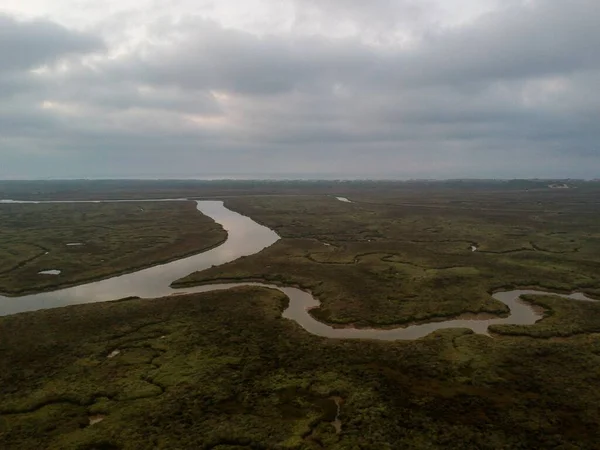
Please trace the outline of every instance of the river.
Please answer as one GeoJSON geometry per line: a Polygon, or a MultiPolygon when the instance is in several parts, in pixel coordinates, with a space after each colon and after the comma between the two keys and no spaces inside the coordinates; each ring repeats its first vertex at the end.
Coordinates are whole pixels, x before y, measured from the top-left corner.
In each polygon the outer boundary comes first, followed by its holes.
{"type": "MultiPolygon", "coordinates": [[[[493,297],[507,305],[512,313],[507,318],[449,320],[389,329],[334,328],[316,320],[308,313],[309,309],[320,307],[320,303],[308,292],[295,288],[248,282],[207,285],[177,289],[170,288],[171,283],[193,272],[203,270],[215,265],[220,265],[258,252],[278,241],[280,237],[273,231],[247,217],[227,209],[221,201],[197,201],[197,209],[223,226],[228,234],[227,240],[221,245],[203,253],[111,278],[53,291],[18,297],[0,296],[0,315],[8,315],[23,312],[78,304],[100,302],[134,296],[144,298],[156,298],[175,294],[196,293],[227,289],[238,286],[258,286],[277,289],[289,297],[289,306],[283,313],[283,317],[293,320],[309,332],[316,335],[331,338],[390,340],[406,340],[419,338],[439,329],[456,328],[471,328],[475,333],[487,334],[488,326],[494,324],[533,324],[542,317],[529,305],[518,299],[523,294],[549,294],[545,292],[530,290],[515,290],[494,293],[493,297]]],[[[567,295],[563,294],[552,294],[580,301],[595,301],[581,293],[567,295]]],[[[17,201],[0,200],[0,203],[20,203],[17,201]]],[[[179,198],[162,201],[181,201],[179,198]]]]}

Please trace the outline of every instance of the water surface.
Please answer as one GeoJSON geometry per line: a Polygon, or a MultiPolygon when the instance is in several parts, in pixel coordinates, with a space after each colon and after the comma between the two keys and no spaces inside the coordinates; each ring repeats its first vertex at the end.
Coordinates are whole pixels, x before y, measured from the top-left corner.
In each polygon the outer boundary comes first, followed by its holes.
{"type": "Polygon", "coordinates": [[[49,270],[45,270],[38,272],[38,274],[43,275],[59,275],[61,272],[61,270],[55,269],[51,269],[49,270]]]}
{"type": "Polygon", "coordinates": [[[118,299],[133,296],[146,298],[167,296],[178,291],[169,286],[174,281],[195,271],[202,270],[231,261],[243,256],[255,254],[280,239],[275,232],[246,217],[225,208],[222,201],[198,201],[198,210],[220,223],[228,233],[228,238],[224,243],[206,252],[164,264],[107,279],[49,292],[17,297],[0,297],[0,315],[85,303],[90,303],[118,299]]]}
{"type": "MultiPolygon", "coordinates": [[[[310,309],[319,307],[321,303],[308,292],[292,287],[284,287],[261,283],[242,282],[238,283],[214,284],[178,289],[170,288],[171,283],[193,272],[229,262],[241,257],[254,254],[275,243],[279,238],[275,232],[242,215],[225,208],[222,201],[197,201],[198,210],[221,224],[228,234],[227,240],[217,247],[200,254],[164,264],[103,280],[55,291],[19,297],[0,297],[0,316],[22,312],[78,304],[98,302],[134,296],[145,298],[155,298],[176,294],[197,293],[228,289],[240,286],[256,286],[276,289],[284,293],[289,299],[289,307],[282,313],[283,317],[293,320],[313,335],[331,338],[390,340],[417,339],[437,330],[451,328],[469,328],[477,333],[486,334],[489,324],[513,324],[528,325],[534,323],[543,316],[529,305],[519,300],[520,296],[537,294],[546,295],[553,293],[531,290],[515,290],[494,293],[493,297],[510,307],[510,316],[505,318],[479,319],[461,319],[442,321],[389,329],[334,328],[316,320],[308,313],[310,309]]],[[[579,301],[595,301],[580,293],[570,294],[552,294],[579,301]]],[[[15,203],[12,201],[0,200],[0,203],[15,203]]],[[[161,201],[179,201],[175,199],[161,201]]]]}

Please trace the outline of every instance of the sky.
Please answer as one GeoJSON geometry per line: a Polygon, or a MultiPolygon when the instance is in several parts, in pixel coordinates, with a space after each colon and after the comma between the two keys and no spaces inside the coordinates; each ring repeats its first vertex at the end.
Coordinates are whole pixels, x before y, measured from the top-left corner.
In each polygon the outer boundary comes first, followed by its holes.
{"type": "Polygon", "coordinates": [[[67,178],[600,178],[600,8],[597,0],[102,0],[0,0],[0,179],[67,178]]]}

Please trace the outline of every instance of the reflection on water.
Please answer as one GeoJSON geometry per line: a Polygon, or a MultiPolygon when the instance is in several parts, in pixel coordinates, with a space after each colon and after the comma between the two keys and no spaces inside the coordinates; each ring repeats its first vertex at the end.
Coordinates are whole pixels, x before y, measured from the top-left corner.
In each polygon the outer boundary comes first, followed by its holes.
{"type": "Polygon", "coordinates": [[[336,197],[336,199],[342,202],[351,203],[353,203],[350,200],[344,197],[336,197]]]}
{"type": "MultiPolygon", "coordinates": [[[[510,317],[489,319],[463,319],[429,323],[393,329],[375,329],[333,328],[314,319],[307,311],[321,304],[309,293],[293,287],[282,287],[260,283],[235,283],[206,285],[180,289],[170,288],[172,282],[193,272],[232,261],[240,257],[255,254],[280,239],[275,232],[255,222],[249,218],[229,210],[219,201],[198,201],[198,210],[220,223],[228,233],[228,238],[222,245],[201,254],[113,278],[55,291],[19,297],[0,297],[0,316],[21,312],[77,304],[98,302],[134,296],[145,298],[161,297],[173,294],[197,293],[228,289],[239,286],[261,286],[279,290],[290,298],[289,306],[283,313],[283,317],[293,320],[309,332],[319,336],[334,338],[393,340],[417,339],[439,329],[456,328],[470,328],[476,333],[487,334],[488,326],[494,324],[533,324],[542,317],[531,306],[519,300],[520,295],[537,294],[548,295],[548,292],[529,290],[517,290],[494,293],[493,297],[507,305],[511,312],[510,317]]],[[[552,294],[578,301],[594,301],[580,293],[570,295],[552,294]]]]}
{"type": "Polygon", "coordinates": [[[198,210],[220,223],[228,233],[228,239],[219,246],[203,253],[164,264],[108,279],[54,291],[18,297],[0,297],[0,316],[21,312],[84,303],[90,303],[111,300],[133,296],[146,297],[161,297],[177,292],[169,286],[174,281],[196,271],[206,269],[214,265],[220,265],[246,255],[254,254],[280,239],[275,232],[257,223],[246,217],[225,208],[222,201],[198,201],[198,210]]]}
{"type": "Polygon", "coordinates": [[[582,301],[596,301],[580,293],[565,295],[532,290],[515,290],[495,293],[493,297],[508,306],[511,312],[510,316],[505,318],[481,319],[462,319],[434,322],[391,329],[345,328],[335,328],[318,321],[309,314],[309,310],[320,306],[320,302],[313,297],[310,293],[296,288],[279,286],[261,283],[243,283],[214,284],[194,287],[180,290],[186,293],[195,293],[229,289],[233,287],[248,286],[265,287],[278,290],[284,293],[290,300],[288,308],[283,312],[282,316],[296,322],[310,333],[321,337],[353,339],[396,340],[411,340],[423,337],[437,330],[452,328],[468,328],[479,334],[487,334],[488,325],[503,324],[530,325],[542,318],[542,314],[537,313],[531,306],[518,298],[523,295],[557,295],[564,298],[582,301]]]}
{"type": "Polygon", "coordinates": [[[49,270],[45,270],[38,272],[38,274],[45,275],[59,275],[61,272],[61,270],[53,269],[49,270]]]}

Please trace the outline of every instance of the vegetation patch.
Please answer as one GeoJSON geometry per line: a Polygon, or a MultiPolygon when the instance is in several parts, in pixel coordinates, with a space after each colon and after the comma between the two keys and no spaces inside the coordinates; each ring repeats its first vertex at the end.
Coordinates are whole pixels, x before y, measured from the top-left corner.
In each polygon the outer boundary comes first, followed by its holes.
{"type": "MultiPolygon", "coordinates": [[[[281,315],[288,301],[279,291],[246,286],[225,291],[149,300],[129,299],[0,317],[0,448],[15,449],[346,449],[485,449],[516,448],[597,449],[600,436],[600,329],[600,305],[545,296],[525,298],[545,310],[545,318],[532,326],[494,326],[492,338],[459,329],[444,330],[415,341],[386,342],[327,339],[311,335],[281,315]]],[[[549,189],[546,182],[515,182],[377,183],[131,182],[0,183],[5,199],[23,191],[33,198],[157,196],[227,196],[226,205],[276,230],[283,238],[265,251],[179,280],[178,285],[230,280],[258,280],[310,289],[323,305],[313,313],[329,323],[384,326],[456,316],[465,312],[503,314],[507,308],[490,297],[495,290],[534,287],[563,292],[578,290],[600,297],[600,242],[598,184],[574,183],[578,189],[549,189]],[[353,203],[338,202],[335,196],[347,196],[353,203]]],[[[157,262],[174,249],[198,249],[202,245],[176,244],[183,230],[198,231],[196,243],[211,246],[224,231],[196,212],[193,203],[143,204],[144,212],[154,214],[145,227],[130,204],[59,205],[2,205],[2,236],[5,290],[42,289],[57,285],[37,285],[37,271],[53,268],[65,270],[45,283],[79,282],[70,260],[92,277],[114,274],[126,255],[124,270],[157,262]],[[95,237],[100,235],[115,236],[110,272],[98,273],[95,237]],[[55,252],[58,259],[41,268],[39,261],[55,252]],[[88,221],[96,225],[93,232],[80,231],[88,221]],[[23,275],[31,268],[36,278],[23,275]]]]}
{"type": "Polygon", "coordinates": [[[261,280],[281,285],[295,285],[309,290],[321,301],[322,307],[312,312],[318,319],[331,324],[365,326],[391,326],[456,317],[464,313],[505,315],[508,307],[490,297],[494,291],[501,288],[534,287],[561,292],[580,291],[597,296],[600,291],[600,228],[592,211],[600,211],[596,202],[584,192],[548,202],[546,192],[523,193],[474,191],[462,192],[441,190],[425,193],[390,189],[375,195],[364,192],[355,194],[350,205],[328,196],[248,197],[225,200],[227,206],[275,230],[283,239],[260,253],[188,276],[175,282],[174,287],[223,281],[261,280]],[[478,252],[471,251],[472,242],[478,242],[478,252]]]}
{"type": "Polygon", "coordinates": [[[0,204],[0,293],[18,295],[57,288],[103,278],[180,258],[184,256],[201,252],[217,245],[224,241],[227,235],[220,225],[197,211],[195,202],[146,202],[142,203],[82,203],[60,204],[0,204]],[[86,245],[69,245],[82,242],[86,245]]]}
{"type": "Polygon", "coordinates": [[[544,310],[544,318],[533,325],[528,326],[520,325],[493,325],[488,329],[492,332],[504,335],[525,336],[540,338],[565,337],[587,333],[600,333],[600,303],[594,302],[577,301],[553,296],[546,296],[528,295],[522,297],[523,300],[544,310]]]}
{"type": "MultiPolygon", "coordinates": [[[[600,433],[598,412],[600,371],[600,340],[597,334],[576,335],[562,340],[534,339],[506,335],[495,339],[462,330],[446,330],[412,342],[381,342],[331,340],[313,336],[280,316],[288,301],[279,291],[247,287],[223,291],[150,300],[132,300],[73,306],[0,318],[0,448],[15,449],[77,449],[108,448],[126,450],[188,448],[208,449],[435,448],[596,448],[600,433]],[[105,356],[117,348],[122,352],[108,360],[105,356]]],[[[574,302],[573,310],[552,316],[556,327],[565,327],[586,304],[574,302]]]]}

